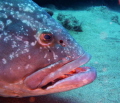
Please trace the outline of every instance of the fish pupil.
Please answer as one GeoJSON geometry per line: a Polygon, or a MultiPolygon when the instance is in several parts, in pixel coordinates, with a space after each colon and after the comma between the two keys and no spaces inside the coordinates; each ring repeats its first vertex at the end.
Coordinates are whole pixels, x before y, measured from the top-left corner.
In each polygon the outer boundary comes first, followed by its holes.
{"type": "Polygon", "coordinates": [[[47,34],[45,36],[44,34],[44,39],[49,40],[51,39],[51,36],[47,34]]]}

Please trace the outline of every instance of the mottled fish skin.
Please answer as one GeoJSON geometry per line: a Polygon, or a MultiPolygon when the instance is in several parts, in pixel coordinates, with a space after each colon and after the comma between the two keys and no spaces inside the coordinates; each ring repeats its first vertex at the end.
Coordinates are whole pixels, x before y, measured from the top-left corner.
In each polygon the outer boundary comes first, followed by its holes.
{"type": "MultiPolygon", "coordinates": [[[[41,95],[69,90],[80,87],[93,81],[96,77],[96,71],[92,68],[86,71],[89,73],[82,73],[81,77],[85,75],[87,77],[92,79],[90,80],[85,78],[86,82],[81,85],[77,84],[73,85],[69,87],[69,86],[64,85],[64,83],[60,83],[61,86],[57,85],[57,86],[54,85],[49,88],[45,89],[41,87],[47,84],[49,77],[51,81],[55,79],[63,73],[66,73],[71,71],[72,69],[68,70],[67,69],[67,64],[75,60],[78,60],[75,62],[78,62],[79,57],[82,62],[77,63],[75,63],[80,65],[85,64],[88,60],[89,62],[90,56],[86,53],[85,53],[81,46],[78,45],[75,41],[63,27],[58,23],[48,14],[40,7],[31,0],[0,0],[0,94],[1,96],[18,97],[41,95]],[[64,65],[66,66],[66,70],[61,68],[65,66],[64,65]]],[[[73,69],[79,66],[75,66],[73,62],[73,69]]],[[[68,68],[72,67],[70,64],[68,68]]],[[[83,81],[83,77],[82,79],[79,81],[83,81]]]]}

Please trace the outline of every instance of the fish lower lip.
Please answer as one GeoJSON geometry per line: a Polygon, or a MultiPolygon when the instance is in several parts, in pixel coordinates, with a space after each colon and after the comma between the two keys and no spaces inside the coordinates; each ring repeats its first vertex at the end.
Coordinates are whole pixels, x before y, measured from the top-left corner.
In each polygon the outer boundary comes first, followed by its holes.
{"type": "MultiPolygon", "coordinates": [[[[75,69],[82,65],[86,63],[90,60],[90,55],[86,53],[81,57],[80,57],[77,59],[69,63],[68,63],[57,70],[56,71],[51,73],[45,77],[39,85],[38,87],[44,89],[46,89],[50,86],[63,79],[67,79],[65,78],[72,76],[76,74],[81,73],[81,70],[78,71],[80,72],[75,71],[75,74],[73,71],[78,69],[75,69]],[[70,73],[71,71],[71,75],[70,73]]],[[[88,69],[89,71],[88,67],[84,68],[81,67],[82,70],[85,70],[82,72],[86,72],[88,69]]]]}

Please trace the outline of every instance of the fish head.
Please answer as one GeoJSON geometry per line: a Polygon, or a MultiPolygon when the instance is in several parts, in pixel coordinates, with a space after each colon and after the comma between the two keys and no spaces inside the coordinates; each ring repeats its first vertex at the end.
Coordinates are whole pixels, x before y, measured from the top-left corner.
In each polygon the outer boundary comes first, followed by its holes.
{"type": "Polygon", "coordinates": [[[40,7],[31,0],[23,0],[19,1],[15,0],[6,0],[4,1],[0,0],[0,49],[0,61],[1,59],[0,66],[0,95],[4,96],[19,97],[31,96],[42,95],[59,92],[65,91],[77,88],[90,83],[96,78],[96,72],[94,68],[90,67],[78,67],[86,63],[90,60],[90,55],[85,52],[82,48],[71,36],[65,29],[48,14],[40,7]]]}

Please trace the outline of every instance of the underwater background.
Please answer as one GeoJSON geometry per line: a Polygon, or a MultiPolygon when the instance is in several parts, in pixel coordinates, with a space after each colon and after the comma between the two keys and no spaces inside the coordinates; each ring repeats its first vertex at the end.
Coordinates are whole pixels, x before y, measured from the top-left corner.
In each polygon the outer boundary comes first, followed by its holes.
{"type": "Polygon", "coordinates": [[[95,81],[90,84],[80,88],[75,89],[70,91],[59,93],[51,94],[43,96],[32,97],[20,98],[8,98],[0,97],[0,103],[120,103],[120,0],[34,0],[36,3],[43,7],[48,9],[48,11],[52,16],[54,18],[64,26],[75,39],[84,49],[87,52],[92,56],[91,60],[85,65],[87,66],[91,66],[96,68],[97,70],[97,77],[95,81]]]}

